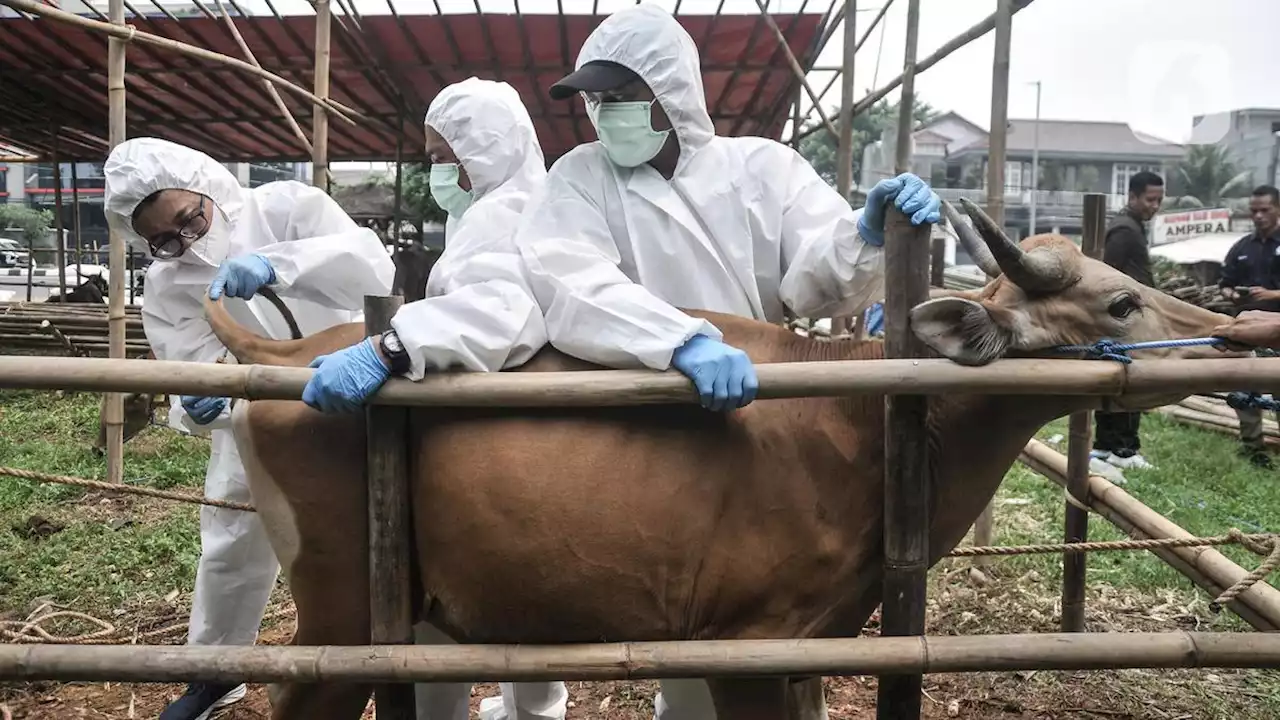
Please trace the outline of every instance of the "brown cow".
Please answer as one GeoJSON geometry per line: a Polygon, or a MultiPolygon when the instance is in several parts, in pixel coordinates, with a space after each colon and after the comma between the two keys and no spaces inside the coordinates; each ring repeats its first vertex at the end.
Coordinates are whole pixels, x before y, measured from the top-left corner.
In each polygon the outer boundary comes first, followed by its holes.
{"type": "MultiPolygon", "coordinates": [[[[854,637],[879,602],[882,556],[883,396],[758,401],[732,414],[708,413],[693,405],[614,408],[413,410],[410,436],[414,526],[424,619],[463,643],[549,643],[732,638],[854,637]]],[[[233,421],[257,506],[288,576],[298,610],[298,645],[369,643],[364,426],[359,416],[323,416],[298,402],[238,402],[233,421]]],[[[970,365],[1063,343],[1081,343],[1105,337],[1134,341],[1205,335],[1225,317],[1167,297],[1086,256],[1066,237],[1042,234],[1015,245],[972,207],[982,237],[962,226],[969,252],[988,273],[1005,272],[982,289],[926,302],[912,311],[913,330],[941,354],[970,365]]],[[[1033,432],[1052,419],[1098,405],[1094,398],[946,395],[929,398],[933,518],[929,545],[935,561],[960,542],[1033,432]]],[[[694,311],[713,322],[757,363],[881,358],[880,341],[810,341],[769,323],[694,311]]],[[[298,365],[361,338],[362,328],[344,325],[300,341],[282,343],[252,337],[216,306],[209,308],[216,333],[241,362],[298,365]]],[[[292,685],[276,695],[275,719],[341,720],[358,718],[370,688],[345,685],[292,685]]],[[[785,717],[784,680],[711,680],[719,720],[775,720],[785,717]]],[[[591,367],[545,347],[521,372],[580,370],[591,367]]],[[[1211,347],[1151,352],[1164,357],[1220,356],[1211,347]]]]}

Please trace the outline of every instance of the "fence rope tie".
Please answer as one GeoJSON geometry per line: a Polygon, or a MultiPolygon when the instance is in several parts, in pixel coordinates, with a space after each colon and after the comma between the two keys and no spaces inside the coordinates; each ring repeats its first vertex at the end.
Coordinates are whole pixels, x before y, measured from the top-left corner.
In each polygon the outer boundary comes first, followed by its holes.
{"type": "Polygon", "coordinates": [[[1092,344],[1084,345],[1062,345],[1049,348],[1050,352],[1065,354],[1083,354],[1085,359],[1093,359],[1109,360],[1127,364],[1133,362],[1127,353],[1133,351],[1159,349],[1202,346],[1213,346],[1221,348],[1226,346],[1224,339],[1215,337],[1192,338],[1151,341],[1124,344],[1105,338],[1092,344]]]}
{"type": "Polygon", "coordinates": [[[144,487],[106,482],[66,476],[49,474],[8,467],[0,467],[0,475],[36,481],[67,485],[118,493],[144,496],[186,503],[211,506],[256,513],[254,506],[248,504],[144,487]]]}
{"type": "Polygon", "coordinates": [[[1236,410],[1249,409],[1256,409],[1280,412],[1280,403],[1271,396],[1256,392],[1235,391],[1227,393],[1196,393],[1196,396],[1224,401],[1231,408],[1236,410]]]}

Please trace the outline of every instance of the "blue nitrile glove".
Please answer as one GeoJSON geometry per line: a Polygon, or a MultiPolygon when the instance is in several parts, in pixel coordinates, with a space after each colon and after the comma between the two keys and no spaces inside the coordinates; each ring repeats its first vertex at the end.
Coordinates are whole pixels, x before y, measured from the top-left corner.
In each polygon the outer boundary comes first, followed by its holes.
{"type": "Polygon", "coordinates": [[[882,246],[884,241],[885,208],[890,200],[894,201],[896,208],[909,217],[912,225],[940,222],[941,200],[922,179],[910,173],[904,173],[896,177],[880,181],[869,191],[863,214],[859,219],[859,234],[866,243],[876,246],[882,246]]]}
{"type": "Polygon", "coordinates": [[[706,409],[718,411],[744,407],[755,399],[758,391],[758,382],[754,368],[745,352],[703,335],[695,335],[673,353],[672,366],[692,380],[699,394],[701,405],[706,409]]]}
{"type": "Polygon", "coordinates": [[[218,300],[224,293],[228,296],[241,298],[247,300],[252,298],[259,288],[276,281],[276,273],[267,258],[259,254],[252,254],[231,259],[222,263],[210,287],[209,299],[218,300]]]}
{"type": "Polygon", "coordinates": [[[200,425],[207,425],[221,415],[227,404],[227,399],[220,397],[204,397],[183,395],[180,400],[184,409],[194,422],[200,425]]]}
{"type": "Polygon", "coordinates": [[[328,413],[351,412],[360,408],[366,399],[377,391],[390,375],[390,368],[382,361],[369,338],[361,342],[328,355],[319,356],[308,365],[316,371],[305,387],[302,397],[303,402],[315,409],[328,413]]]}

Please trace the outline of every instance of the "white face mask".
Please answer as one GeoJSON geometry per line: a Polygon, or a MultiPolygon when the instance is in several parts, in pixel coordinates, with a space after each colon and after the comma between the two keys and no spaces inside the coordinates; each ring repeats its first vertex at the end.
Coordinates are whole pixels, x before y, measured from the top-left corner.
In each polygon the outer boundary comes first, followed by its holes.
{"type": "Polygon", "coordinates": [[[215,210],[208,229],[202,237],[192,243],[185,252],[176,259],[179,263],[217,268],[227,257],[230,249],[231,229],[229,221],[219,208],[214,204],[215,210]]]}

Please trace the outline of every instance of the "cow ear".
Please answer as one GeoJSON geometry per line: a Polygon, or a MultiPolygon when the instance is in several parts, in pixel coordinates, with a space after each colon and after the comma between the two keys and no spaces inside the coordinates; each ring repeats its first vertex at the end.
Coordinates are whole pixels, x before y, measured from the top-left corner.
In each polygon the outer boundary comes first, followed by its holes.
{"type": "Polygon", "coordinates": [[[986,308],[978,302],[958,297],[932,299],[913,308],[910,314],[910,327],[917,337],[935,351],[959,364],[973,366],[984,365],[1002,356],[1011,344],[1011,333],[996,323],[986,308]]]}

